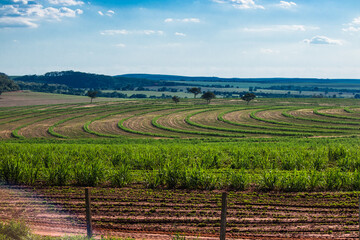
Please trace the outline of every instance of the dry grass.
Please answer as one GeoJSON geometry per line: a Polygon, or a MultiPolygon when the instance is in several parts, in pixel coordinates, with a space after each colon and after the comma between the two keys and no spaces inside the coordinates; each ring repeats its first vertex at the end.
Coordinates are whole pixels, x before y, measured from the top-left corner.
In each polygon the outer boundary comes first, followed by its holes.
{"type": "MultiPolygon", "coordinates": [[[[40,93],[36,92],[24,91],[17,91],[15,92],[6,92],[0,95],[0,107],[28,106],[35,105],[61,104],[62,103],[85,103],[89,102],[89,97],[85,96],[66,95],[60,94],[40,93]]],[[[115,101],[120,99],[106,98],[96,98],[94,102],[115,101]]]]}

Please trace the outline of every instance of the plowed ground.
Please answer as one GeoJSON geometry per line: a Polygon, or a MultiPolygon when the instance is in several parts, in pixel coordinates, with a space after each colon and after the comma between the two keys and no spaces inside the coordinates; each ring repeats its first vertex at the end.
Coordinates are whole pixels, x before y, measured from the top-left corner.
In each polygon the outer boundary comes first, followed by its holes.
{"type": "MultiPolygon", "coordinates": [[[[220,224],[221,195],[220,191],[153,190],[145,189],[135,186],[131,188],[91,188],[93,222],[95,233],[101,235],[143,238],[153,238],[168,239],[170,235],[179,234],[189,236],[212,238],[218,237],[220,224]]],[[[358,238],[358,193],[277,193],[229,192],[228,199],[227,234],[228,238],[245,239],[352,239],[358,238]]],[[[15,215],[19,215],[19,210],[25,216],[25,220],[32,224],[48,226],[54,225],[71,229],[66,220],[72,219],[69,214],[76,217],[77,221],[72,220],[70,226],[76,226],[80,223],[84,224],[85,218],[84,188],[76,187],[39,187],[34,190],[23,188],[17,191],[24,193],[35,191],[36,201],[23,201],[29,198],[9,194],[3,187],[1,193],[7,196],[1,198],[1,210],[0,219],[8,218],[15,215]],[[58,214],[66,214],[55,217],[48,212],[49,205],[58,214]],[[31,218],[26,211],[30,211],[31,218]],[[42,203],[46,203],[46,207],[42,203]]]]}

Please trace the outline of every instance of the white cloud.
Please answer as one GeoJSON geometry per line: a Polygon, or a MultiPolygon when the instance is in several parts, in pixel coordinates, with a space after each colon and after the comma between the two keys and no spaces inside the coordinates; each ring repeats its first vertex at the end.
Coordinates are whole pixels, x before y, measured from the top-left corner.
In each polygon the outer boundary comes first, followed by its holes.
{"type": "Polygon", "coordinates": [[[24,4],[28,4],[28,1],[26,0],[13,0],[14,3],[19,3],[17,2],[24,4]]]}
{"type": "Polygon", "coordinates": [[[106,15],[107,16],[111,17],[116,13],[112,10],[109,10],[105,13],[101,12],[103,11],[98,11],[98,14],[102,16],[106,15]]]}
{"type": "Polygon", "coordinates": [[[129,33],[129,31],[122,29],[124,30],[105,30],[100,32],[101,35],[128,35],[129,33]]]}
{"type": "Polygon", "coordinates": [[[67,6],[73,6],[82,5],[85,3],[81,1],[71,0],[48,0],[50,4],[58,5],[67,6]]]}
{"type": "Polygon", "coordinates": [[[317,27],[313,27],[301,25],[275,25],[273,26],[264,27],[250,28],[244,28],[243,31],[248,32],[274,32],[291,31],[304,31],[320,29],[317,27]]]}
{"type": "Polygon", "coordinates": [[[345,32],[359,32],[360,30],[360,25],[359,27],[351,26],[349,27],[341,29],[345,32]]]}
{"type": "Polygon", "coordinates": [[[310,44],[330,45],[343,45],[343,41],[341,40],[332,39],[325,36],[316,36],[310,39],[305,39],[304,42],[310,44]]]}
{"type": "Polygon", "coordinates": [[[178,32],[175,32],[175,35],[178,36],[185,37],[186,35],[186,34],[178,32]]]}
{"type": "Polygon", "coordinates": [[[76,15],[79,15],[83,13],[84,12],[80,9],[73,10],[69,8],[65,7],[57,8],[50,7],[46,8],[32,8],[29,13],[32,15],[42,18],[54,19],[59,20],[64,17],[76,17],[76,15]]]}
{"type": "Polygon", "coordinates": [[[231,4],[234,8],[241,9],[265,9],[264,6],[261,5],[257,5],[254,0],[213,0],[213,2],[221,4],[231,4]]]}
{"type": "Polygon", "coordinates": [[[145,35],[163,35],[164,33],[163,31],[149,30],[139,30],[131,31],[123,29],[119,30],[105,30],[100,32],[101,35],[128,35],[132,34],[145,35]]]}
{"type": "Polygon", "coordinates": [[[151,35],[162,35],[165,33],[162,31],[146,30],[142,30],[144,31],[135,31],[134,33],[140,34],[151,35]]]}
{"type": "Polygon", "coordinates": [[[263,48],[264,49],[260,49],[260,53],[265,54],[274,54],[279,53],[279,51],[271,49],[267,49],[263,48]]]}
{"type": "Polygon", "coordinates": [[[348,27],[342,29],[343,31],[348,32],[356,32],[360,31],[360,17],[356,18],[354,18],[352,22],[348,24],[346,24],[348,27]]]}
{"type": "Polygon", "coordinates": [[[110,17],[114,15],[116,13],[112,10],[108,10],[106,13],[106,15],[110,17]]]}
{"type": "Polygon", "coordinates": [[[163,21],[167,23],[175,22],[190,23],[200,23],[200,19],[196,18],[190,18],[178,19],[168,18],[163,21]]]}
{"type": "Polygon", "coordinates": [[[0,28],[26,27],[33,28],[39,26],[39,22],[45,20],[56,20],[60,21],[64,17],[72,18],[83,13],[83,10],[79,9],[72,9],[64,6],[59,8],[51,7],[45,7],[42,5],[34,2],[30,2],[23,0],[13,0],[14,4],[3,5],[0,9],[0,28]]]}
{"type": "Polygon", "coordinates": [[[281,2],[277,5],[280,6],[282,8],[288,9],[294,7],[295,7],[298,5],[294,2],[280,1],[281,2]]]}
{"type": "Polygon", "coordinates": [[[32,20],[28,18],[16,17],[18,18],[8,17],[3,17],[1,18],[0,19],[0,28],[15,28],[19,27],[34,28],[38,27],[38,24],[34,23],[33,20],[32,20]]]}
{"type": "Polygon", "coordinates": [[[115,46],[120,48],[124,48],[127,46],[125,44],[121,43],[117,44],[115,46]]]}

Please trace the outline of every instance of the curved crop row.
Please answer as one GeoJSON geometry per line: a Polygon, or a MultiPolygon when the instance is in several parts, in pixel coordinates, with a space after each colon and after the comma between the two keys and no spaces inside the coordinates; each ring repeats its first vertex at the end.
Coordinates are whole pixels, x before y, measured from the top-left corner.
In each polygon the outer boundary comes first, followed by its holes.
{"type": "MultiPolygon", "coordinates": [[[[177,129],[164,126],[158,123],[157,120],[161,118],[162,117],[175,113],[175,112],[171,112],[173,113],[168,113],[161,115],[158,116],[152,119],[152,125],[160,129],[161,129],[173,132],[189,134],[200,135],[212,136],[223,137],[237,137],[237,138],[241,137],[241,138],[246,136],[244,135],[225,134],[224,134],[213,132],[215,133],[207,132],[202,132],[190,130],[177,129]]],[[[176,112],[187,111],[190,109],[184,109],[186,110],[182,110],[176,111],[176,112]]]]}
{"type": "MultiPolygon", "coordinates": [[[[66,112],[68,115],[69,113],[78,112],[82,110],[90,110],[87,108],[78,108],[70,110],[66,108],[67,109],[59,109],[41,114],[36,116],[37,117],[44,115],[54,114],[55,113],[56,115],[49,116],[44,118],[41,118],[36,120],[22,125],[17,127],[17,128],[12,131],[11,135],[16,138],[23,139],[24,137],[19,134],[19,132],[21,129],[36,123],[46,120],[61,116],[64,115],[61,113],[66,112]]],[[[26,119],[29,117],[24,117],[26,118],[22,118],[22,119],[26,119]]],[[[60,137],[60,134],[59,135],[60,137]]]]}
{"type": "Polygon", "coordinates": [[[345,112],[350,113],[355,113],[355,111],[350,109],[350,107],[345,107],[344,110],[345,112]]]}
{"type": "MultiPolygon", "coordinates": [[[[109,111],[109,109],[105,109],[107,110],[102,110],[100,111],[87,113],[80,115],[78,115],[64,119],[60,120],[50,127],[49,126],[48,132],[49,134],[55,137],[62,138],[68,138],[67,136],[60,134],[54,131],[54,128],[68,121],[78,118],[83,117],[89,115],[97,114],[109,111]]],[[[87,126],[86,129],[90,131],[87,126]]],[[[83,130],[84,129],[86,131],[84,126],[83,130]]]]}
{"type": "Polygon", "coordinates": [[[283,112],[282,113],[283,116],[295,119],[303,120],[307,121],[318,122],[334,124],[352,125],[360,125],[360,123],[356,122],[352,122],[338,121],[333,121],[321,119],[306,118],[292,115],[287,112],[291,111],[293,110],[288,110],[283,112]]]}
{"type": "MultiPolygon", "coordinates": [[[[67,108],[60,109],[54,108],[50,109],[52,110],[46,111],[41,111],[41,113],[36,115],[36,117],[37,117],[54,113],[58,113],[63,112],[70,113],[75,111],[77,112],[83,110],[89,110],[86,108],[79,108],[73,109],[69,107],[67,108]]],[[[22,117],[14,119],[8,120],[9,121],[0,122],[0,125],[14,122],[19,121],[30,118],[32,118],[34,114],[35,114],[39,111],[29,111],[19,116],[24,115],[26,116],[22,117]],[[32,114],[31,116],[27,116],[27,115],[32,114]]]]}
{"type": "Polygon", "coordinates": [[[39,119],[36,120],[22,125],[13,130],[11,134],[14,137],[20,139],[25,139],[25,137],[19,134],[19,132],[21,129],[31,125],[35,123],[37,123],[45,120],[54,118],[55,117],[61,116],[63,114],[58,114],[54,116],[51,116],[39,119]]]}
{"type": "Polygon", "coordinates": [[[202,111],[190,114],[186,116],[185,121],[190,125],[198,127],[207,129],[223,131],[232,132],[246,133],[253,134],[264,134],[269,135],[288,136],[304,136],[308,137],[313,136],[313,134],[307,133],[288,133],[284,132],[266,131],[247,130],[237,129],[233,129],[217,127],[205,125],[194,122],[190,120],[191,117],[196,115],[207,111],[211,111],[212,110],[206,110],[206,111],[202,111]]]}
{"type": "MultiPolygon", "coordinates": [[[[304,132],[308,132],[325,133],[341,133],[341,132],[336,130],[330,131],[314,129],[305,129],[278,127],[273,127],[261,125],[256,125],[241,123],[231,121],[224,118],[225,115],[229,113],[238,111],[238,109],[234,110],[232,110],[224,112],[218,115],[218,120],[232,125],[246,127],[256,128],[269,130],[284,131],[304,132]]],[[[292,124],[292,126],[297,127],[309,127],[308,125],[296,124],[292,124]]],[[[268,121],[273,121],[270,123],[274,124],[275,121],[270,120],[268,121]]]]}
{"type": "MultiPolygon", "coordinates": [[[[120,135],[107,134],[94,131],[89,128],[90,124],[96,121],[106,118],[110,116],[121,114],[134,111],[135,110],[140,110],[138,109],[134,109],[131,107],[129,107],[130,109],[118,112],[111,113],[101,116],[95,118],[85,123],[83,127],[84,131],[91,134],[101,137],[119,138],[122,138],[122,136],[120,135]]],[[[145,109],[140,109],[142,110],[149,109],[147,108],[143,108],[145,109]]]]}
{"type": "Polygon", "coordinates": [[[360,120],[360,118],[348,116],[343,116],[331,114],[327,113],[319,112],[319,110],[324,109],[334,109],[332,108],[317,108],[313,110],[313,113],[317,115],[322,116],[333,118],[345,119],[356,120],[360,120]]]}
{"type": "Polygon", "coordinates": [[[160,108],[162,109],[158,109],[145,112],[140,113],[133,116],[128,117],[123,119],[119,121],[118,126],[121,130],[131,133],[136,134],[148,136],[158,137],[173,138],[178,138],[178,136],[167,135],[163,134],[152,133],[139,131],[128,128],[124,126],[124,122],[136,116],[138,116],[153,112],[158,111],[170,109],[174,109],[172,108],[160,108]]]}

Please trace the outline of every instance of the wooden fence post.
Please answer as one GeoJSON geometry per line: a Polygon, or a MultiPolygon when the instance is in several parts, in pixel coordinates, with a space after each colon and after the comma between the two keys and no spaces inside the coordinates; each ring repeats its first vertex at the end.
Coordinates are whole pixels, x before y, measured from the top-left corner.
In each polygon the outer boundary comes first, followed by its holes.
{"type": "Polygon", "coordinates": [[[227,193],[225,192],[223,193],[222,194],[222,202],[221,219],[220,236],[220,240],[225,240],[226,236],[226,223],[227,205],[227,193]]]}
{"type": "Polygon", "coordinates": [[[90,192],[89,188],[85,188],[85,194],[86,212],[86,216],[87,232],[87,236],[89,239],[91,238],[93,234],[92,229],[91,212],[91,205],[90,196],[90,192]]]}

